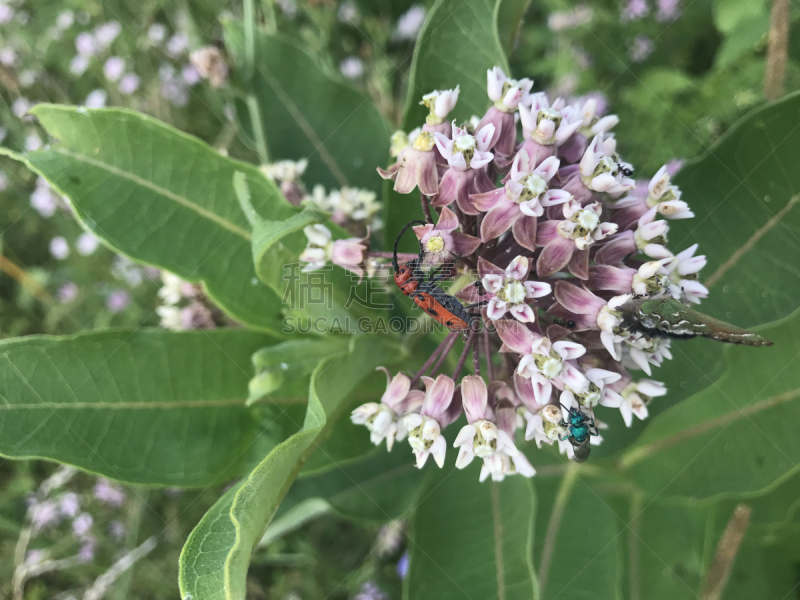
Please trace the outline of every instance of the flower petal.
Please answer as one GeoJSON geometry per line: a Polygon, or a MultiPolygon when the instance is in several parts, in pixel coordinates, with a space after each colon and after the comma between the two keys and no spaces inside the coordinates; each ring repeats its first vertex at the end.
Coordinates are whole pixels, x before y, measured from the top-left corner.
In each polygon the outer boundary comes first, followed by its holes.
{"type": "Polygon", "coordinates": [[[528,354],[531,350],[533,342],[541,338],[541,334],[536,334],[529,330],[525,325],[514,320],[500,320],[495,323],[496,330],[502,341],[512,350],[520,354],[528,354]]]}
{"type": "Polygon", "coordinates": [[[479,376],[471,375],[463,378],[461,385],[461,390],[463,406],[465,412],[469,423],[473,423],[479,420],[485,420],[490,418],[490,414],[488,404],[488,392],[486,384],[483,378],[479,376]]]}
{"type": "Polygon", "coordinates": [[[481,225],[481,238],[484,243],[499,236],[510,228],[520,216],[519,206],[512,202],[508,201],[503,203],[499,203],[486,214],[481,225]]]}
{"type": "MultiPolygon", "coordinates": [[[[542,251],[537,261],[537,276],[542,277],[549,276],[558,271],[562,270],[569,262],[575,249],[575,244],[571,241],[557,235],[557,237],[547,244],[542,251]]],[[[538,233],[541,236],[541,227],[538,233]]]]}
{"type": "Polygon", "coordinates": [[[533,252],[536,250],[536,242],[538,226],[536,217],[529,216],[521,213],[518,219],[513,223],[512,232],[515,239],[519,245],[533,252]]]}

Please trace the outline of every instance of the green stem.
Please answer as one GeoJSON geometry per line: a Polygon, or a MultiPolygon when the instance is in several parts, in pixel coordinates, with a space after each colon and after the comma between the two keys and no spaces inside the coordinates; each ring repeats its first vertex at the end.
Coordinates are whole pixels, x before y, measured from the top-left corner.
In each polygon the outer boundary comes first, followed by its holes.
{"type": "MultiPolygon", "coordinates": [[[[140,488],[134,496],[128,510],[126,522],[126,530],[125,549],[127,553],[137,547],[142,516],[146,502],[148,491],[140,488]]],[[[133,578],[134,564],[127,571],[120,575],[116,585],[112,596],[113,600],[127,600],[130,596],[130,588],[133,578]]]]}
{"type": "Polygon", "coordinates": [[[264,17],[264,24],[265,28],[268,32],[273,34],[277,32],[277,20],[273,0],[262,0],[262,5],[264,17]]]}
{"type": "Polygon", "coordinates": [[[266,139],[259,107],[256,99],[253,94],[248,94],[246,98],[246,102],[248,109],[257,152],[261,163],[266,164],[270,163],[266,139]]]}
{"type": "Polygon", "coordinates": [[[249,87],[251,86],[254,71],[255,57],[255,13],[254,0],[244,0],[243,12],[244,32],[245,60],[245,79],[249,87]]]}

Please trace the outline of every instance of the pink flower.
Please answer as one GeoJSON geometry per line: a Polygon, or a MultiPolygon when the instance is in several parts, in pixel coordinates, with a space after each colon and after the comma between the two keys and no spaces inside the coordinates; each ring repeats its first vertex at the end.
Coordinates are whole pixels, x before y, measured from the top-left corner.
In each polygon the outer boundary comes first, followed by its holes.
{"type": "Polygon", "coordinates": [[[593,191],[607,193],[613,197],[618,197],[635,186],[635,182],[631,178],[624,174],[626,169],[630,169],[630,166],[619,162],[616,153],[616,141],[612,135],[598,134],[593,139],[583,156],[580,163],[580,172],[583,182],[587,188],[593,191]]]}
{"type": "Polygon", "coordinates": [[[496,425],[494,412],[488,404],[488,392],[486,384],[480,376],[467,376],[462,381],[461,387],[462,403],[469,423],[461,429],[453,445],[460,449],[456,464],[457,468],[462,469],[472,462],[476,456],[489,463],[498,451],[510,456],[518,455],[518,451],[511,437],[496,425]]]}
{"type": "MultiPolygon", "coordinates": [[[[533,399],[539,405],[548,404],[554,386],[561,390],[566,386],[582,394],[587,389],[589,382],[572,361],[585,353],[586,349],[578,343],[561,340],[553,343],[549,338],[533,332],[523,324],[516,321],[502,320],[496,322],[497,331],[506,349],[523,355],[515,372],[522,378],[530,380],[533,399]]],[[[520,387],[525,384],[514,380],[521,400],[526,401],[527,391],[520,387]]]]}
{"type": "Polygon", "coordinates": [[[621,395],[608,386],[621,379],[621,374],[598,368],[591,368],[584,373],[589,382],[589,386],[584,393],[574,393],[571,389],[566,389],[561,393],[560,402],[568,408],[576,406],[582,406],[593,410],[599,404],[604,406],[618,408],[624,400],[621,395]]]}
{"type": "Polygon", "coordinates": [[[506,112],[512,112],[517,109],[521,102],[525,102],[533,85],[533,81],[527,78],[516,80],[507,77],[500,67],[496,66],[487,71],[487,89],[489,97],[495,104],[497,108],[506,112]]]}
{"type": "Polygon", "coordinates": [[[433,134],[427,131],[421,131],[409,145],[404,147],[398,156],[398,160],[386,170],[379,168],[377,170],[380,176],[385,179],[390,179],[394,181],[394,190],[401,194],[408,194],[418,186],[421,193],[427,196],[435,196],[439,190],[439,183],[434,150],[435,144],[433,134]]]}
{"type": "Polygon", "coordinates": [[[522,148],[531,157],[534,166],[549,157],[556,155],[559,147],[567,143],[581,126],[583,121],[581,114],[572,106],[566,106],[564,100],[560,98],[556,99],[551,105],[547,96],[543,91],[530,96],[526,104],[521,104],[519,108],[520,120],[522,127],[524,140],[522,148]]]}
{"type": "Polygon", "coordinates": [[[436,145],[442,156],[447,162],[449,167],[442,177],[438,194],[432,201],[432,206],[447,206],[456,201],[460,209],[467,214],[479,214],[470,200],[470,194],[483,193],[495,189],[493,183],[488,177],[484,167],[493,159],[493,154],[487,151],[495,129],[491,124],[484,126],[474,136],[453,124],[453,138],[451,139],[441,133],[435,133],[436,145]]]}
{"type": "Polygon", "coordinates": [[[537,246],[545,246],[537,261],[537,274],[541,277],[549,276],[567,266],[572,274],[581,279],[588,279],[589,248],[593,243],[616,233],[617,224],[600,221],[602,210],[601,204],[597,202],[583,208],[578,202],[571,201],[563,205],[564,221],[550,220],[539,224],[537,231],[537,246]]]}
{"type": "Polygon", "coordinates": [[[600,337],[603,344],[615,360],[620,360],[620,344],[623,339],[620,335],[620,328],[622,324],[622,316],[618,309],[630,299],[631,295],[624,295],[616,296],[607,302],[589,291],[565,281],[560,281],[555,284],[554,294],[558,304],[570,314],[576,322],[576,329],[585,329],[600,330],[600,337]]]}
{"type": "Polygon", "coordinates": [[[566,202],[571,197],[568,192],[557,189],[549,189],[549,183],[558,170],[559,160],[551,156],[535,167],[524,149],[518,152],[512,164],[509,179],[503,188],[499,188],[487,193],[472,195],[471,200],[473,205],[482,211],[488,211],[481,224],[481,235],[483,242],[497,238],[511,227],[515,240],[522,246],[533,251],[535,247],[537,220],[544,213],[544,208],[566,202]]]}
{"type": "Polygon", "coordinates": [[[662,261],[670,279],[670,292],[677,299],[685,298],[688,302],[697,303],[708,296],[708,289],[697,280],[697,274],[707,263],[705,255],[693,256],[699,246],[695,244],[669,259],[662,261]]]}
{"type": "MultiPolygon", "coordinates": [[[[487,309],[487,317],[494,321],[501,318],[508,312],[519,321],[526,323],[533,322],[535,318],[535,313],[525,301],[546,296],[551,293],[551,287],[548,283],[532,281],[526,281],[530,270],[530,266],[527,258],[523,256],[517,256],[507,267],[503,275],[492,273],[483,275],[482,283],[487,293],[483,295],[483,299],[489,298],[487,309]]],[[[480,261],[479,266],[485,269],[487,265],[496,268],[486,261],[480,261]]]]}
{"type": "Polygon", "coordinates": [[[643,379],[636,382],[632,382],[622,390],[621,395],[622,401],[619,406],[620,412],[627,427],[632,426],[633,415],[637,416],[640,420],[644,420],[648,415],[647,405],[653,397],[659,397],[666,394],[667,390],[663,383],[647,379],[643,379]]]}
{"type": "Polygon", "coordinates": [[[320,224],[316,224],[304,228],[309,244],[299,257],[299,261],[308,263],[303,267],[302,272],[309,272],[322,269],[329,260],[336,265],[354,272],[361,278],[364,273],[363,264],[369,247],[367,241],[369,237],[369,232],[365,238],[351,238],[340,240],[332,240],[332,234],[328,228],[320,224]]]}
{"type": "Polygon", "coordinates": [[[444,90],[435,90],[423,96],[421,104],[429,108],[430,113],[426,119],[427,124],[432,125],[438,125],[444,123],[447,116],[454,109],[458,99],[461,88],[457,85],[454,89],[444,90]]]}
{"type": "Polygon", "coordinates": [[[435,380],[429,377],[421,377],[426,387],[426,394],[419,413],[407,414],[403,419],[404,425],[408,432],[408,439],[416,457],[417,468],[422,468],[427,460],[428,456],[433,456],[435,462],[441,468],[444,463],[446,448],[446,442],[440,431],[454,421],[458,416],[461,409],[460,405],[456,405],[454,409],[450,409],[455,389],[455,383],[452,378],[440,374],[435,380]]]}
{"type": "Polygon", "coordinates": [[[385,439],[387,450],[391,451],[395,441],[401,441],[406,437],[407,433],[401,417],[418,409],[422,404],[424,397],[424,393],[416,390],[410,390],[410,379],[404,373],[398,373],[393,379],[388,370],[381,367],[387,377],[387,387],[378,404],[373,402],[361,405],[352,412],[351,420],[354,424],[366,426],[370,432],[370,439],[373,444],[378,445],[385,439]]]}
{"type": "Polygon", "coordinates": [[[442,207],[438,223],[434,227],[433,223],[412,227],[425,251],[424,263],[433,264],[450,262],[455,256],[470,256],[480,245],[481,241],[476,237],[456,231],[459,226],[459,221],[455,214],[448,207],[442,207]]]}

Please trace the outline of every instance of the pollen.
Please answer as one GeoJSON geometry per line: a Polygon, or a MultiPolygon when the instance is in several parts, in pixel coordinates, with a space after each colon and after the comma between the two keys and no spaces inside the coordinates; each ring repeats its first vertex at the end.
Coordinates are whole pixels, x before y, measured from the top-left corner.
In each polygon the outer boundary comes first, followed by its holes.
{"type": "Polygon", "coordinates": [[[445,247],[444,239],[440,236],[434,236],[429,239],[426,245],[426,250],[431,253],[439,253],[443,251],[445,247]]]}

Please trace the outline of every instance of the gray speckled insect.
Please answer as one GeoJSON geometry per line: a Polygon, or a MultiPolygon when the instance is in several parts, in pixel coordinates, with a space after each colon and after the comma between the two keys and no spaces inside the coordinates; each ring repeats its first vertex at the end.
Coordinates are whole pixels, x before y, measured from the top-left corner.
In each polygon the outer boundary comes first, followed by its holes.
{"type": "Polygon", "coordinates": [[[771,346],[773,342],[755,333],[706,315],[686,306],[668,294],[650,297],[632,298],[619,308],[623,319],[623,326],[630,331],[675,338],[687,338],[700,336],[720,341],[751,346],[771,346]]]}

